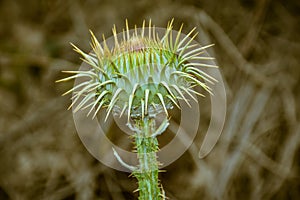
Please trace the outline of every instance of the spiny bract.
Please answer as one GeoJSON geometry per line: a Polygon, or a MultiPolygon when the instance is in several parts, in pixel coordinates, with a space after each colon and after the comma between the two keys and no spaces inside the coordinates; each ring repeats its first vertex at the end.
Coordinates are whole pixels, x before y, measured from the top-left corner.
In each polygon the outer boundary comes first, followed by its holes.
{"type": "Polygon", "coordinates": [[[108,46],[104,37],[101,45],[91,31],[92,41],[91,46],[93,51],[89,54],[85,53],[73,44],[74,50],[83,56],[83,61],[89,64],[90,68],[88,71],[63,71],[74,75],[58,81],[64,81],[84,77],[89,79],[75,86],[64,94],[73,92],[72,103],[70,107],[74,106],[74,112],[83,109],[89,109],[88,116],[92,111],[94,118],[102,107],[107,107],[107,118],[112,110],[122,116],[125,112],[128,116],[128,120],[132,118],[148,116],[154,116],[163,110],[168,116],[168,110],[175,106],[179,107],[179,99],[183,100],[189,105],[186,95],[195,100],[194,94],[202,95],[194,90],[194,86],[200,86],[211,94],[211,89],[206,85],[205,81],[212,83],[217,81],[201,69],[201,67],[217,67],[196,61],[202,60],[213,59],[212,57],[202,56],[204,49],[213,45],[201,47],[192,43],[197,34],[193,28],[188,34],[183,37],[181,33],[182,25],[177,33],[176,37],[173,38],[172,31],[172,26],[173,20],[169,22],[164,34],[160,39],[154,27],[149,20],[149,27],[145,28],[145,20],[141,29],[134,28],[134,31],[130,31],[126,19],[126,30],[123,30],[122,39],[119,39],[115,27],[112,30],[114,38],[114,44],[112,48],[108,46]]]}

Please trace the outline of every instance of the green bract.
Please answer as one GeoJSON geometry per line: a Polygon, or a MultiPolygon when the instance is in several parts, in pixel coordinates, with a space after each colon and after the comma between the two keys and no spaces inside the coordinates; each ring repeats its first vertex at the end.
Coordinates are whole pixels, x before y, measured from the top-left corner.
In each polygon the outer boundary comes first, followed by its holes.
{"type": "Polygon", "coordinates": [[[212,45],[210,45],[198,48],[192,43],[197,34],[192,30],[182,38],[181,27],[174,38],[172,34],[172,20],[168,25],[163,37],[159,38],[158,34],[156,34],[155,27],[151,26],[151,20],[148,28],[145,28],[145,21],[139,32],[136,28],[134,32],[130,33],[126,20],[126,31],[123,31],[123,39],[118,39],[115,26],[113,29],[114,41],[113,49],[108,46],[104,37],[101,45],[92,32],[92,53],[85,53],[77,47],[73,45],[75,51],[82,55],[84,61],[89,64],[91,70],[85,71],[64,71],[73,75],[59,81],[66,81],[72,79],[83,77],[88,79],[75,86],[64,94],[74,92],[72,106],[76,105],[74,110],[75,112],[81,109],[89,109],[88,115],[93,112],[93,118],[98,113],[101,108],[107,107],[107,118],[112,111],[120,115],[127,114],[129,119],[155,115],[163,111],[168,115],[168,110],[175,106],[179,107],[179,100],[184,100],[188,105],[189,103],[187,96],[195,100],[194,94],[202,95],[194,90],[193,87],[200,86],[211,94],[210,88],[206,85],[205,80],[212,83],[216,81],[214,78],[204,72],[200,67],[216,67],[196,61],[213,58],[202,56],[204,49],[212,45]]]}

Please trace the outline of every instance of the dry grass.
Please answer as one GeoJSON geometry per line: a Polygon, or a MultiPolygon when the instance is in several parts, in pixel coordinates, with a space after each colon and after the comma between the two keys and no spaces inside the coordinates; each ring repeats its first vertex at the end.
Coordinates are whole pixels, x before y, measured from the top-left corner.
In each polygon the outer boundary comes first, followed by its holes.
{"type": "MultiPolygon", "coordinates": [[[[116,200],[129,199],[136,197],[132,192],[137,186],[134,178],[128,178],[128,174],[107,168],[92,157],[83,146],[76,133],[71,112],[66,110],[69,100],[59,95],[71,85],[63,84],[58,85],[53,82],[62,77],[60,70],[76,69],[80,63],[77,55],[72,52],[69,42],[73,42],[84,49],[89,51],[89,28],[98,34],[104,33],[109,37],[112,24],[123,27],[125,17],[133,24],[141,24],[142,20],[151,18],[157,26],[165,26],[167,21],[174,17],[178,27],[182,21],[186,25],[185,32],[196,25],[200,33],[198,39],[203,44],[216,43],[215,47],[209,52],[215,56],[223,74],[226,85],[228,104],[226,123],[221,139],[211,154],[203,160],[198,159],[199,143],[202,137],[197,138],[194,145],[178,160],[166,168],[167,173],[162,173],[161,178],[167,196],[171,199],[189,200],[200,199],[300,199],[300,125],[299,121],[300,83],[300,21],[298,1],[261,0],[197,1],[190,0],[121,1],[114,0],[104,1],[33,1],[16,1],[2,0],[0,4],[0,126],[0,199],[112,199],[116,200]]],[[[204,111],[203,119],[209,118],[204,111]]]]}

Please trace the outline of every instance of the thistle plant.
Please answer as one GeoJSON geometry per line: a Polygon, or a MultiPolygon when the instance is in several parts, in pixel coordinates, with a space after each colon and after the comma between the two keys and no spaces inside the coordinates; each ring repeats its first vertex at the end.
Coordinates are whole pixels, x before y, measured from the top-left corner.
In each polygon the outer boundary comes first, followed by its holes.
{"type": "Polygon", "coordinates": [[[73,93],[71,106],[75,112],[88,108],[88,114],[95,118],[101,109],[106,109],[105,121],[112,113],[119,116],[126,115],[127,125],[134,133],[133,139],[139,162],[138,166],[132,166],[124,162],[115,150],[114,155],[121,165],[129,169],[138,181],[139,200],[154,200],[166,198],[158,177],[160,164],[157,159],[159,148],[157,137],[165,131],[169,124],[169,110],[177,106],[180,110],[180,101],[190,105],[189,101],[197,101],[196,95],[205,96],[195,90],[195,86],[200,86],[204,92],[212,93],[211,89],[207,86],[206,82],[215,83],[215,79],[200,68],[215,67],[198,61],[214,59],[203,55],[205,49],[211,46],[197,47],[193,42],[197,34],[195,28],[182,38],[182,25],[176,35],[173,35],[173,20],[167,24],[163,37],[159,36],[149,20],[149,26],[145,27],[145,20],[141,29],[130,30],[127,22],[122,34],[122,39],[118,38],[116,27],[112,29],[114,43],[110,48],[104,36],[101,44],[91,31],[91,53],[85,53],[73,44],[74,50],[82,56],[82,60],[89,65],[89,69],[84,71],[63,71],[72,75],[59,81],[67,81],[79,78],[85,78],[85,80],[72,88],[63,95],[73,93]],[[158,126],[156,118],[163,111],[165,118],[158,126]]]}

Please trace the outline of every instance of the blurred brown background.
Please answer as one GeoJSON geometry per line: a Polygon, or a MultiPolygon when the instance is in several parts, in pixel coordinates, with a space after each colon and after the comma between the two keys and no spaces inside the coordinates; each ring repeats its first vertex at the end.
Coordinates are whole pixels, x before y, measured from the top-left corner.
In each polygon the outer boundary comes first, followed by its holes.
{"type": "Polygon", "coordinates": [[[69,97],[60,96],[73,83],[55,84],[55,80],[63,77],[61,70],[76,70],[81,63],[77,54],[73,52],[69,42],[75,43],[85,51],[89,51],[89,28],[100,36],[103,32],[108,38],[114,23],[121,30],[124,26],[124,20],[128,18],[132,29],[134,24],[141,25],[143,19],[151,18],[156,26],[164,27],[170,19],[175,18],[175,29],[183,22],[185,27],[183,32],[187,33],[195,25],[200,34],[197,40],[203,44],[216,44],[209,52],[216,57],[226,85],[228,104],[227,116],[224,131],[218,145],[208,157],[202,160],[198,159],[198,147],[195,143],[181,158],[166,168],[167,172],[160,175],[167,196],[171,199],[185,200],[208,199],[300,199],[300,126],[299,122],[300,80],[300,2],[296,0],[232,0],[220,1],[202,0],[152,0],[127,1],[113,0],[72,0],[63,1],[53,0],[37,0],[17,1],[1,0],[0,6],[0,199],[49,199],[53,200],[86,199],[120,200],[136,198],[138,194],[131,192],[137,188],[136,180],[128,174],[111,169],[103,165],[93,158],[83,146],[76,133],[71,111],[65,110],[70,102],[69,97]]]}

